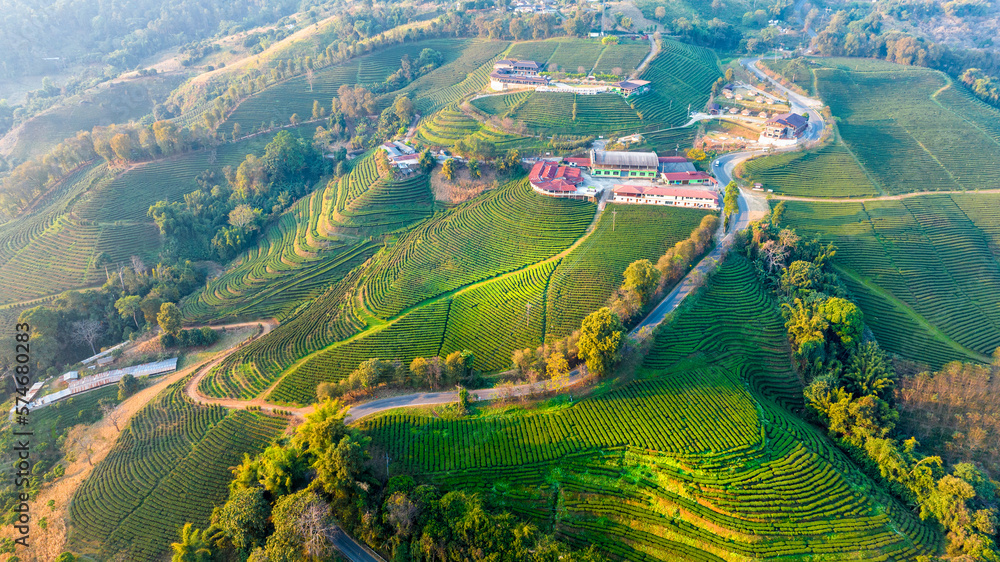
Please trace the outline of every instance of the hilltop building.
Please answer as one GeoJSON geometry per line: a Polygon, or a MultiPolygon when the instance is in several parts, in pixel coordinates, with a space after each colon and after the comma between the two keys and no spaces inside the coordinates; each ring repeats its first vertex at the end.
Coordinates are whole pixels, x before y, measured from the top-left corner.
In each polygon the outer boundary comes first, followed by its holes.
{"type": "Polygon", "coordinates": [[[591,174],[595,177],[619,177],[655,179],[659,171],[659,161],[656,152],[611,152],[596,150],[590,150],[590,162],[591,174]]]}
{"type": "Polygon", "coordinates": [[[671,206],[708,209],[719,209],[719,197],[716,191],[688,189],[672,187],[644,186],[618,184],[613,187],[613,202],[636,204],[667,205],[671,206]]]}
{"type": "Polygon", "coordinates": [[[404,175],[408,175],[416,171],[419,167],[419,156],[413,148],[406,144],[398,141],[393,141],[382,144],[380,148],[386,152],[390,163],[400,170],[404,175]]]}
{"type": "Polygon", "coordinates": [[[670,156],[666,157],[658,157],[660,173],[692,172],[696,171],[694,164],[689,161],[686,157],[680,156],[670,156]]]}
{"type": "Polygon", "coordinates": [[[669,185],[690,185],[717,186],[715,178],[705,172],[697,171],[684,171],[682,172],[663,172],[661,176],[664,182],[669,185]]]}
{"type": "Polygon", "coordinates": [[[618,82],[612,83],[610,87],[614,91],[619,92],[622,96],[627,98],[633,95],[637,95],[650,91],[649,81],[634,79],[628,79],[618,82]]]}
{"type": "Polygon", "coordinates": [[[775,139],[792,138],[799,136],[805,131],[808,125],[808,120],[801,115],[790,113],[781,113],[774,116],[766,121],[762,137],[775,139]]]}
{"type": "Polygon", "coordinates": [[[538,161],[532,168],[529,175],[529,183],[535,190],[547,195],[553,196],[586,199],[588,195],[577,194],[578,188],[584,181],[580,168],[560,165],[556,162],[548,161],[538,161]]]}
{"type": "Polygon", "coordinates": [[[491,88],[495,91],[543,86],[548,85],[548,78],[539,75],[542,66],[534,61],[510,59],[503,59],[494,63],[494,69],[490,75],[491,88]]]}

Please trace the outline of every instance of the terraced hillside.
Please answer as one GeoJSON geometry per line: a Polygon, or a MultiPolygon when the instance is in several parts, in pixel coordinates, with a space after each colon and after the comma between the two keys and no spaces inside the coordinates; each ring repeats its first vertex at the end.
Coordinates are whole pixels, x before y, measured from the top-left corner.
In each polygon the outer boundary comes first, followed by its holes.
{"type": "Polygon", "coordinates": [[[185,194],[197,189],[196,176],[208,169],[219,171],[226,165],[237,166],[247,153],[261,151],[272,135],[262,135],[251,139],[222,145],[213,152],[197,151],[135,166],[126,170],[115,170],[102,163],[86,164],[58,184],[52,192],[41,198],[30,212],[0,226],[0,305],[39,298],[69,289],[102,284],[106,279],[105,267],[96,261],[104,257],[110,264],[127,262],[132,255],[148,258],[154,255],[161,245],[159,229],[147,215],[148,208],[158,200],[181,201],[185,194]]]}
{"type": "Polygon", "coordinates": [[[648,66],[640,78],[650,81],[651,92],[635,98],[635,108],[645,123],[656,129],[682,125],[688,121],[688,106],[693,111],[703,108],[709,99],[712,83],[722,75],[718,59],[714,52],[706,48],[689,45],[668,39],[662,39],[662,51],[648,66]]]}
{"type": "Polygon", "coordinates": [[[618,69],[622,77],[628,76],[641,62],[650,50],[648,41],[635,41],[625,40],[617,45],[603,45],[598,39],[557,37],[545,40],[518,42],[512,45],[506,56],[523,60],[532,60],[544,65],[546,71],[553,72],[580,73],[612,73],[613,69],[618,69]]]}
{"type": "Polygon", "coordinates": [[[146,256],[159,247],[159,232],[151,222],[98,223],[69,214],[75,201],[91,190],[99,190],[111,180],[104,164],[83,167],[63,181],[56,189],[37,205],[37,210],[0,226],[0,304],[9,304],[38,298],[72,288],[103,283],[106,279],[103,267],[98,267],[96,261],[102,252],[114,262],[127,261],[131,255],[146,256]]]}
{"type": "Polygon", "coordinates": [[[546,306],[546,338],[555,338],[564,336],[579,328],[582,319],[592,311],[602,306],[622,282],[622,274],[630,263],[640,259],[650,259],[653,263],[677,242],[688,237],[708,212],[701,210],[653,206],[609,204],[592,234],[560,262],[549,284],[546,306]]]}
{"type": "MultiPolygon", "coordinates": [[[[548,134],[607,134],[656,130],[682,125],[688,121],[688,106],[695,110],[704,106],[708,99],[712,83],[721,75],[718,59],[713,51],[664,39],[664,48],[643,73],[642,78],[651,82],[651,92],[625,100],[615,94],[579,95],[557,92],[544,92],[518,93],[480,98],[471,102],[480,110],[490,115],[510,118],[525,125],[530,131],[548,134]]],[[[509,52],[509,56],[542,55],[545,43],[533,42],[524,46],[516,43],[509,52]]],[[[564,46],[561,42],[549,60],[550,67],[564,46]]],[[[559,64],[569,65],[579,61],[575,60],[559,64]]],[[[586,52],[584,48],[579,56],[584,57],[586,52]]]]}
{"type": "Polygon", "coordinates": [[[523,124],[531,133],[594,135],[619,133],[640,130],[646,125],[624,99],[615,94],[579,95],[571,93],[534,91],[526,96],[522,93],[510,94],[480,98],[471,103],[486,114],[512,118],[517,124],[523,124]]]}
{"type": "Polygon", "coordinates": [[[228,494],[227,486],[232,477],[230,469],[241,461],[243,453],[257,453],[285,428],[286,420],[243,410],[229,411],[219,406],[207,407],[194,404],[184,395],[182,381],[168,387],[155,399],[136,414],[106,457],[76,491],[70,509],[71,523],[69,543],[75,552],[87,553],[107,559],[124,552],[125,559],[139,561],[161,560],[170,550],[170,543],[177,539],[177,530],[186,522],[192,522],[199,528],[207,527],[212,507],[223,502],[228,494]]]}
{"type": "Polygon", "coordinates": [[[500,59],[509,44],[501,41],[470,40],[462,46],[461,54],[453,61],[440,67],[434,71],[421,77],[397,92],[389,93],[381,99],[383,105],[387,105],[393,101],[397,95],[409,95],[420,113],[426,115],[460,99],[467,95],[487,87],[493,62],[500,59]]]}
{"type": "Polygon", "coordinates": [[[922,191],[1000,188],[1000,169],[995,164],[1000,158],[1000,111],[977,100],[941,72],[914,66],[905,66],[871,60],[831,59],[816,71],[819,94],[839,119],[838,128],[843,140],[882,191],[889,194],[922,191]]]}
{"type": "Polygon", "coordinates": [[[575,545],[590,545],[625,560],[726,560],[756,558],[802,559],[815,556],[833,559],[900,560],[934,551],[938,535],[864,476],[818,431],[801,422],[784,407],[801,407],[801,388],[790,367],[783,323],[775,305],[763,294],[748,264],[738,259],[726,263],[699,301],[659,332],[637,378],[601,389],[587,398],[529,410],[510,408],[471,418],[450,421],[417,413],[394,411],[363,420],[359,425],[389,456],[391,473],[410,474],[450,489],[476,491],[575,545]]]}
{"type": "Polygon", "coordinates": [[[314,99],[328,110],[340,86],[359,84],[369,86],[382,82],[390,75],[400,68],[400,61],[405,54],[412,60],[417,60],[423,48],[430,48],[442,52],[446,63],[454,61],[461,53],[467,41],[458,39],[436,39],[396,45],[346,61],[314,72],[311,81],[306,75],[294,77],[269,87],[245,100],[227,118],[228,128],[237,122],[245,132],[257,130],[263,124],[269,128],[272,122],[279,125],[287,123],[292,114],[298,114],[301,119],[310,118],[314,99]]]}
{"type": "Polygon", "coordinates": [[[374,266],[366,272],[362,287],[366,306],[379,318],[389,319],[422,302],[472,283],[518,269],[551,256],[567,248],[582,235],[594,216],[595,206],[587,202],[556,199],[536,194],[524,179],[506,185],[423,224],[402,236],[396,244],[379,256],[374,266]]]}
{"type": "Polygon", "coordinates": [[[464,113],[454,104],[450,104],[422,122],[417,132],[416,140],[430,147],[451,148],[461,139],[470,138],[480,139],[493,144],[500,152],[512,148],[519,148],[535,144],[535,140],[517,135],[501,132],[488,125],[479,122],[464,113]]]}
{"type": "Polygon", "coordinates": [[[622,273],[629,262],[644,257],[655,260],[667,247],[690,234],[705,212],[670,208],[618,207],[617,228],[612,234],[610,215],[605,215],[587,240],[560,260],[545,260],[581,234],[593,211],[592,205],[542,198],[518,181],[422,224],[362,268],[354,271],[259,342],[254,342],[232,356],[201,384],[201,391],[214,396],[255,396],[287,372],[271,396],[278,400],[302,403],[313,401],[316,383],[343,378],[368,356],[402,360],[472,349],[476,357],[476,368],[488,371],[508,368],[512,350],[541,344],[546,336],[561,336],[577,327],[582,315],[600,306],[620,282],[622,273]],[[386,322],[360,308],[359,294],[369,297],[382,290],[373,282],[386,273],[409,284],[410,290],[386,289],[386,322]],[[548,223],[532,220],[534,232],[523,232],[529,214],[541,207],[548,223]]]}
{"type": "Polygon", "coordinates": [[[788,152],[749,161],[745,164],[744,178],[751,182],[759,182],[767,189],[772,189],[779,194],[813,197],[846,197],[879,195],[878,190],[855,159],[854,155],[842,143],[838,142],[819,149],[796,152],[788,152]]]}
{"type": "Polygon", "coordinates": [[[322,232],[359,236],[371,236],[405,227],[430,215],[432,211],[433,199],[427,174],[417,174],[394,178],[380,177],[373,154],[355,160],[348,175],[343,176],[335,183],[331,182],[327,187],[323,198],[325,209],[320,213],[317,228],[322,232]]]}
{"type": "Polygon", "coordinates": [[[860,203],[842,203],[786,202],[785,222],[803,236],[832,242],[839,247],[835,260],[846,282],[865,313],[865,321],[885,348],[902,355],[938,367],[951,360],[985,359],[1000,343],[1000,252],[996,237],[1000,215],[992,211],[1000,202],[998,194],[970,194],[964,195],[925,195],[896,200],[883,200],[860,203]]]}

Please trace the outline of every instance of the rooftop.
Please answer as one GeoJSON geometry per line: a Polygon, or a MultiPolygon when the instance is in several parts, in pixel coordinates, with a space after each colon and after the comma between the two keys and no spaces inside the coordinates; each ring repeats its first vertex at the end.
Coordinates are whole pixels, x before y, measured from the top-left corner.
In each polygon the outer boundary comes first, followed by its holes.
{"type": "Polygon", "coordinates": [[[613,189],[614,193],[625,195],[651,195],[662,196],[685,197],[697,199],[709,199],[714,201],[718,201],[718,194],[712,191],[688,189],[669,187],[663,187],[643,186],[623,184],[616,184],[613,189]]]}
{"type": "Polygon", "coordinates": [[[797,129],[798,128],[806,126],[809,121],[801,115],[793,113],[783,113],[775,115],[766,122],[769,124],[779,124],[789,126],[797,129]]]}
{"type": "Polygon", "coordinates": [[[615,167],[619,166],[636,168],[640,167],[657,168],[659,163],[656,152],[611,152],[591,150],[591,161],[594,167],[609,166],[615,167]]]}
{"type": "Polygon", "coordinates": [[[662,175],[668,181],[675,181],[707,179],[714,179],[712,176],[704,172],[698,171],[686,171],[682,172],[667,172],[662,175]]]}
{"type": "Polygon", "coordinates": [[[577,185],[583,182],[581,171],[577,168],[561,166],[556,162],[548,161],[540,161],[533,166],[528,179],[532,185],[545,191],[562,192],[572,192],[577,190],[577,185]]]}

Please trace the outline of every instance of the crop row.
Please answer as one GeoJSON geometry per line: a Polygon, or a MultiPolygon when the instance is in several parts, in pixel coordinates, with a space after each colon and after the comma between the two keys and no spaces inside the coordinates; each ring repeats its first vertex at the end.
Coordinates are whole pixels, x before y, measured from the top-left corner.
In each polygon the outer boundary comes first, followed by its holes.
{"type": "Polygon", "coordinates": [[[371,245],[325,237],[321,239],[311,238],[307,233],[312,212],[317,212],[323,193],[318,192],[300,200],[260,237],[258,244],[243,253],[235,265],[221,276],[209,282],[205,289],[184,303],[183,310],[188,321],[208,321],[215,322],[245,318],[276,317],[283,321],[288,312],[303,302],[321,293],[345,274],[368,258],[373,252],[371,245]]]}
{"type": "MultiPolygon", "coordinates": [[[[937,366],[963,352],[952,345],[950,353],[945,343],[923,346],[929,335],[919,316],[958,343],[975,352],[987,355],[1000,344],[1000,318],[995,310],[1000,287],[1000,271],[991,248],[992,238],[976,227],[992,224],[989,215],[977,215],[980,224],[974,223],[952,197],[945,195],[930,195],[894,201],[876,201],[860,204],[788,203],[787,223],[808,236],[817,236],[840,247],[835,262],[866,283],[853,280],[868,322],[879,338],[891,351],[915,353],[914,358],[937,366]],[[920,316],[904,313],[907,307],[920,316]],[[878,285],[869,290],[865,283],[878,285]]],[[[969,194],[960,199],[966,207],[994,205],[996,196],[969,194]]]]}
{"type": "MultiPolygon", "coordinates": [[[[409,95],[420,113],[426,115],[450,103],[455,102],[467,95],[482,89],[490,82],[488,76],[492,69],[492,63],[500,58],[501,54],[508,46],[508,42],[498,41],[471,40],[461,43],[461,52],[456,59],[419,78],[398,92],[399,95],[409,95]]],[[[397,94],[393,94],[382,97],[383,106],[391,103],[397,94]]]]}
{"type": "Polygon", "coordinates": [[[352,292],[360,273],[360,269],[355,269],[312,301],[303,309],[266,336],[254,341],[227,357],[201,381],[200,390],[210,396],[251,398],[270,385],[278,375],[299,359],[332,343],[343,340],[360,331],[365,325],[356,316],[353,304],[355,300],[352,292]]]}
{"type": "Polygon", "coordinates": [[[402,236],[396,244],[377,257],[378,261],[365,276],[364,293],[367,306],[380,317],[389,318],[424,300],[482,279],[492,277],[542,260],[566,248],[583,233],[592,218],[593,204],[551,198],[535,194],[525,179],[509,184],[433,218],[402,236]]]}
{"type": "Polygon", "coordinates": [[[440,354],[444,356],[454,351],[475,350],[475,368],[486,371],[500,370],[509,367],[513,350],[541,346],[546,326],[545,291],[551,274],[555,266],[555,262],[546,262],[509,276],[488,282],[480,286],[459,294],[453,300],[440,354]]]}
{"type": "Polygon", "coordinates": [[[786,194],[816,197],[846,197],[876,195],[878,190],[867,177],[864,171],[844,145],[838,143],[816,150],[784,153],[752,160],[745,165],[747,180],[762,183],[764,187],[786,194]]]}
{"type": "MultiPolygon", "coordinates": [[[[926,69],[914,70],[885,62],[866,72],[825,68],[817,69],[819,91],[835,115],[845,116],[838,127],[845,142],[886,191],[893,193],[919,191],[965,189],[969,190],[1000,187],[1000,171],[992,163],[1000,159],[1000,128],[996,124],[997,112],[976,99],[954,92],[943,73],[926,69]]],[[[837,64],[836,58],[827,64],[837,64]]]]}
{"type": "Polygon", "coordinates": [[[433,357],[439,355],[451,301],[445,300],[423,306],[389,324],[366,332],[312,354],[288,372],[269,395],[268,399],[286,402],[307,403],[315,400],[315,388],[321,381],[337,381],[347,376],[364,360],[375,357],[387,360],[399,360],[408,365],[415,357],[433,357]]]}
{"type": "Polygon", "coordinates": [[[546,337],[562,337],[576,329],[587,314],[603,305],[623,280],[622,273],[631,262],[641,259],[648,259],[655,263],[659,257],[677,242],[687,238],[707,213],[700,210],[653,206],[608,204],[595,229],[584,242],[563,259],[554,273],[548,292],[546,337]]]}
{"type": "Polygon", "coordinates": [[[747,262],[737,257],[720,268],[705,294],[658,333],[638,379],[613,390],[601,391],[570,406],[473,419],[447,420],[399,411],[362,421],[361,428],[387,450],[393,471],[419,475],[452,488],[477,491],[539,524],[554,521],[558,535],[575,544],[595,544],[600,550],[629,559],[645,559],[649,552],[659,559],[718,560],[718,556],[748,558],[799,558],[816,555],[834,557],[854,553],[873,560],[909,559],[932,552],[939,539],[936,532],[869,482],[824,435],[766,398],[771,396],[795,407],[790,393],[774,392],[781,388],[802,390],[789,365],[784,325],[774,303],[764,294],[747,262]],[[753,380],[765,378],[781,381],[762,384],[753,380]]]}
{"type": "Polygon", "coordinates": [[[108,455],[76,491],[70,509],[74,524],[69,541],[76,547],[108,558],[124,551],[130,560],[158,560],[163,554],[185,520],[205,527],[213,505],[226,498],[229,468],[238,463],[243,453],[257,452],[283,429],[285,422],[258,414],[240,411],[228,414],[224,408],[195,405],[183,397],[183,381],[171,385],[134,417],[108,455]]]}

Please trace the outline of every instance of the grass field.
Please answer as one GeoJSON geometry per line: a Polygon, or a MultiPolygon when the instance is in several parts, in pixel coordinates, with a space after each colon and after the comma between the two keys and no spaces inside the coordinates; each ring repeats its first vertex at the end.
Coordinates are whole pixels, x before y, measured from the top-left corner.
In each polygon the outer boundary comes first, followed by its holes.
{"type": "Polygon", "coordinates": [[[391,411],[362,421],[360,426],[389,457],[391,473],[410,474],[445,487],[480,492],[504,507],[576,545],[596,545],[600,550],[623,559],[716,560],[763,558],[803,559],[817,554],[829,559],[849,557],[870,560],[910,559],[933,550],[939,537],[907,509],[884,494],[855,468],[821,433],[803,423],[774,402],[801,407],[801,388],[790,368],[782,319],[745,262],[737,261],[724,266],[700,301],[658,334],[637,378],[616,385],[606,384],[589,397],[578,400],[557,399],[534,408],[489,408],[470,418],[449,421],[422,413],[391,411]]]}
{"type": "Polygon", "coordinates": [[[649,258],[653,263],[677,242],[688,237],[708,212],[699,210],[654,206],[612,204],[607,207],[593,233],[560,262],[549,284],[546,317],[546,338],[556,338],[564,336],[579,328],[581,321],[589,312],[601,307],[622,282],[622,273],[632,261],[649,258]]]}
{"type": "Polygon", "coordinates": [[[843,276],[865,312],[866,322],[887,349],[938,368],[947,361],[959,359],[980,359],[1000,345],[1000,268],[996,235],[1000,218],[993,210],[1000,202],[1000,195],[969,194],[957,196],[934,195],[859,203],[825,203],[787,202],[785,222],[803,236],[833,242],[839,249],[834,262],[846,272],[843,276]]]}
{"type": "Polygon", "coordinates": [[[819,149],[795,152],[782,153],[752,160],[746,163],[744,177],[749,181],[762,183],[764,188],[786,195],[817,197],[847,197],[880,195],[878,188],[872,183],[849,150],[842,143],[835,143],[819,149]]]}
{"type": "Polygon", "coordinates": [[[285,428],[285,420],[243,410],[228,411],[221,406],[207,407],[194,404],[184,395],[182,381],[172,385],[136,414],[106,457],[76,491],[70,509],[72,523],[69,540],[72,550],[109,558],[123,552],[128,560],[143,561],[161,560],[169,551],[183,522],[191,522],[201,529],[207,526],[213,506],[222,503],[228,494],[227,485],[231,478],[230,468],[241,461],[243,453],[257,453],[285,428]]]}
{"type": "Polygon", "coordinates": [[[824,62],[825,68],[816,69],[819,93],[839,120],[838,128],[843,140],[874,179],[881,190],[887,193],[945,190],[970,190],[1000,187],[1000,168],[994,164],[1000,160],[1000,112],[974,99],[955,85],[942,73],[924,68],[865,60],[833,59],[824,62]]]}

